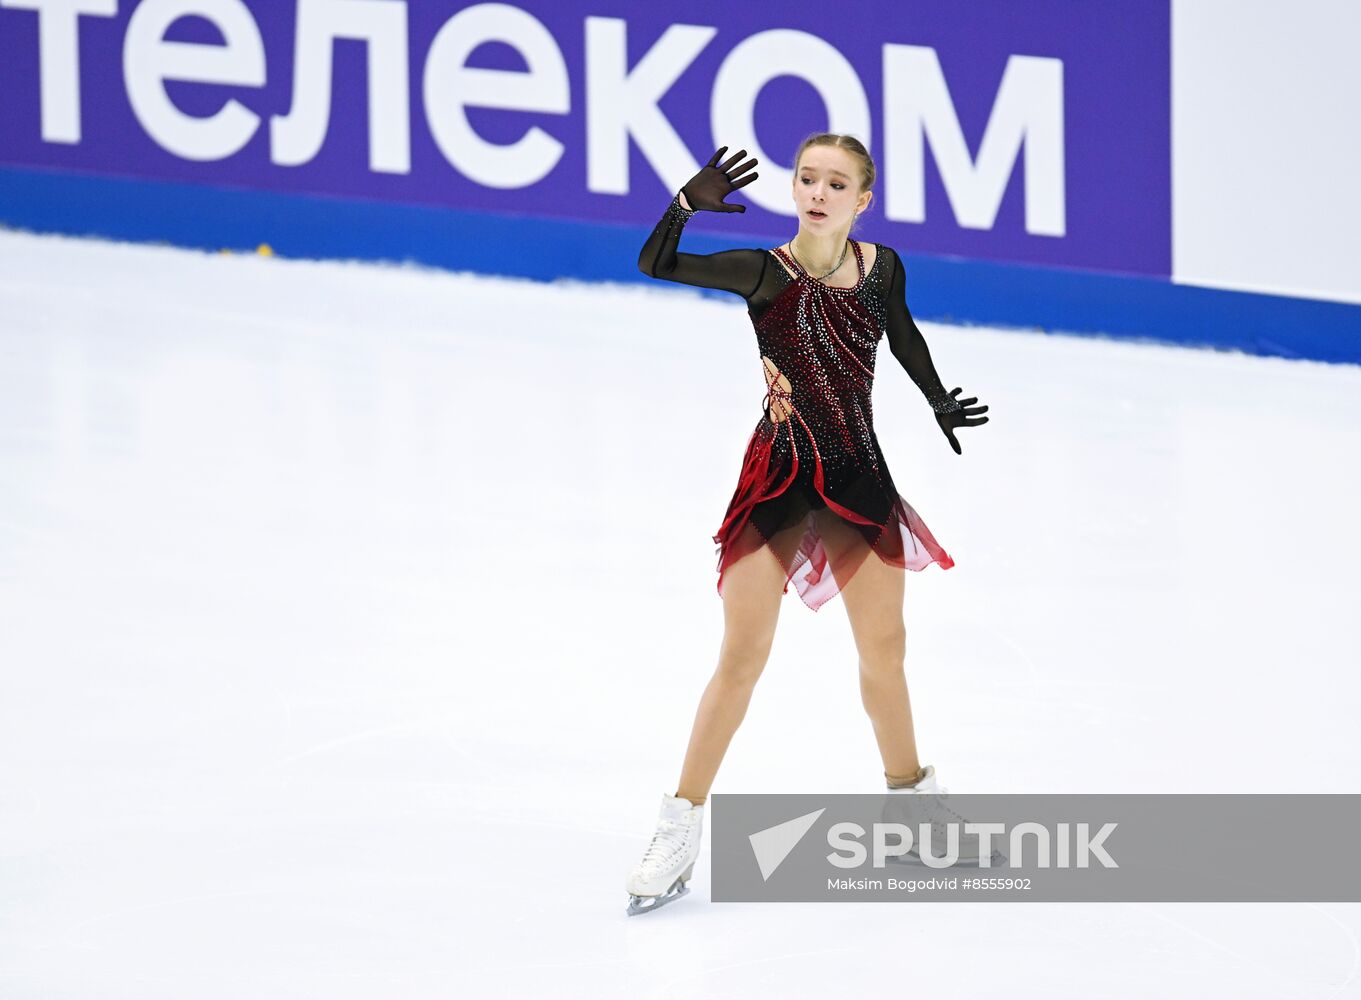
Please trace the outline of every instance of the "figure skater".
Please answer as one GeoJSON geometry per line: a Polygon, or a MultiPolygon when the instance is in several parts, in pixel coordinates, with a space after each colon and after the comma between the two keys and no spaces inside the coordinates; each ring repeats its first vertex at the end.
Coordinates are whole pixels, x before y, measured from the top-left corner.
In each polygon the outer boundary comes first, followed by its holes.
{"type": "Polygon", "coordinates": [[[750,438],[737,486],[714,541],[718,547],[718,591],[723,603],[725,628],[717,668],[702,695],[675,795],[664,794],[656,835],[627,880],[630,915],[655,909],[686,894],[700,845],[705,800],[731,739],[741,722],[772,645],[781,599],[790,585],[814,612],[840,592],[850,621],[859,658],[860,689],[879,746],[889,789],[938,794],[933,767],[919,762],[905,677],[904,570],[954,563],[895,486],[873,428],[871,394],[878,343],[885,336],[891,352],[924,394],[951,448],[961,454],[956,429],[985,423],[987,407],[941,386],[925,340],[906,305],[904,263],[891,247],[847,238],[871,200],[876,168],[863,143],[848,135],[820,133],[807,136],[796,153],[792,197],[799,219],[797,235],[776,249],[737,249],[706,255],[677,252],[682,227],[698,211],[745,212],[724,198],[758,178],[744,149],[723,161],[726,145],[678,192],[641,250],[637,266],[651,277],[734,292],[744,298],[756,335],[766,390],[762,416],[750,438]]]}

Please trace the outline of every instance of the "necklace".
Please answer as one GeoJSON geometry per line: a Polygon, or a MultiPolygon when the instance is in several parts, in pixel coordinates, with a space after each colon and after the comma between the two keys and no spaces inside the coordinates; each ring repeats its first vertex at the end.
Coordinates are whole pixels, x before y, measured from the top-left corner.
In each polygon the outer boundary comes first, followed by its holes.
{"type": "MultiPolygon", "coordinates": [[[[841,267],[846,258],[850,245],[849,238],[843,247],[841,255],[837,263],[831,270],[820,276],[810,276],[820,281],[834,273],[841,267]]],[[[788,244],[790,254],[798,265],[808,274],[808,269],[799,262],[793,250],[792,241],[791,239],[788,244]]]]}

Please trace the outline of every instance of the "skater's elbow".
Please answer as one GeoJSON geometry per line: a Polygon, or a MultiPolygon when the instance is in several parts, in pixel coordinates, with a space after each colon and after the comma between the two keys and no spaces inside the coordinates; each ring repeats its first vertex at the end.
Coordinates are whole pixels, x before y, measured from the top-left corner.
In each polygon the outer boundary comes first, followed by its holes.
{"type": "Polygon", "coordinates": [[[644,274],[654,278],[666,278],[670,270],[654,255],[649,254],[645,251],[638,257],[638,269],[644,274]]]}

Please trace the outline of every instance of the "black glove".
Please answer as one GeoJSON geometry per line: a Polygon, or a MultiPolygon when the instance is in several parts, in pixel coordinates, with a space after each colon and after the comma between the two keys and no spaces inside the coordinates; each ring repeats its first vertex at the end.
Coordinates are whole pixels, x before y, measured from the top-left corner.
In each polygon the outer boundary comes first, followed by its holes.
{"type": "Polygon", "coordinates": [[[958,387],[948,393],[948,398],[942,401],[942,406],[936,408],[936,419],[956,454],[963,454],[953,430],[958,427],[981,425],[989,421],[987,416],[979,416],[988,411],[988,406],[974,406],[978,401],[977,397],[960,400],[955,398],[963,389],[958,387]]]}
{"type": "Polygon", "coordinates": [[[728,147],[719,148],[708,163],[681,189],[692,211],[705,210],[717,212],[745,212],[745,205],[726,204],[723,200],[727,195],[753,181],[758,177],[757,173],[745,173],[758,163],[755,157],[734,168],[735,164],[747,153],[742,149],[722,164],[718,165],[719,158],[725,153],[728,147]]]}

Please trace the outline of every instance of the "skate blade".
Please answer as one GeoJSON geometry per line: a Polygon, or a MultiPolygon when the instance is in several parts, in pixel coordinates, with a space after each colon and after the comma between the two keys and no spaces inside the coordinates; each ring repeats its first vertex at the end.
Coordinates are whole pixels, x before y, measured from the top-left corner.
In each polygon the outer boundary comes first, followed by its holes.
{"type": "Polygon", "coordinates": [[[666,892],[658,896],[652,897],[631,896],[627,912],[629,916],[633,916],[652,912],[665,906],[690,893],[689,885],[680,884],[678,889],[675,885],[666,892]]]}

